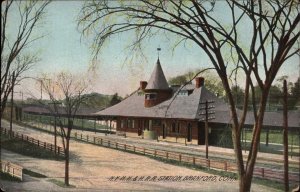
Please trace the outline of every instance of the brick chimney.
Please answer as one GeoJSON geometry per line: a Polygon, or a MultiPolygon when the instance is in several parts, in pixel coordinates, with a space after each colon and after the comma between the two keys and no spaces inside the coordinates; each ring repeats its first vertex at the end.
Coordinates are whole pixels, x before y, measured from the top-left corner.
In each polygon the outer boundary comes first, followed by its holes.
{"type": "Polygon", "coordinates": [[[197,77],[195,78],[196,84],[196,88],[199,88],[203,86],[204,84],[204,78],[202,77],[197,77]]]}
{"type": "Polygon", "coordinates": [[[147,85],[147,81],[140,81],[140,90],[145,90],[145,89],[147,85]]]}

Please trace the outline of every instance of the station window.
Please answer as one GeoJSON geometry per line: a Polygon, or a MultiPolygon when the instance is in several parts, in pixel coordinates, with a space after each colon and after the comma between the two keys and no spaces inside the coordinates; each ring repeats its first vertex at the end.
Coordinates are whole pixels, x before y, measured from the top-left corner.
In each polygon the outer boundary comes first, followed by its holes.
{"type": "Polygon", "coordinates": [[[157,119],[153,120],[153,126],[161,126],[161,120],[160,119],[157,119]]]}
{"type": "Polygon", "coordinates": [[[172,124],[172,132],[175,132],[176,130],[176,125],[174,121],[172,124]]]}
{"type": "Polygon", "coordinates": [[[152,100],[156,99],[157,95],[156,93],[146,93],[145,95],[145,99],[148,100],[152,100]]]}
{"type": "Polygon", "coordinates": [[[134,120],[132,119],[128,119],[128,128],[134,128],[134,120]]]}

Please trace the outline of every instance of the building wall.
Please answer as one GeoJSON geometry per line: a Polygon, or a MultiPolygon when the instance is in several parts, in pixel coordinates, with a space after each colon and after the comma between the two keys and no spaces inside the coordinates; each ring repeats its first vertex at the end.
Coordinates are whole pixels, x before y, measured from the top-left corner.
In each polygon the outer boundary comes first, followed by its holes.
{"type": "Polygon", "coordinates": [[[163,136],[164,132],[162,127],[165,127],[165,136],[168,137],[173,137],[188,138],[188,126],[190,126],[191,135],[191,139],[198,139],[198,128],[199,124],[197,121],[189,120],[164,119],[160,119],[140,118],[135,118],[119,117],[117,120],[117,131],[122,132],[127,132],[136,133],[137,135],[141,135],[143,130],[152,130],[156,132],[158,136],[163,136]]]}

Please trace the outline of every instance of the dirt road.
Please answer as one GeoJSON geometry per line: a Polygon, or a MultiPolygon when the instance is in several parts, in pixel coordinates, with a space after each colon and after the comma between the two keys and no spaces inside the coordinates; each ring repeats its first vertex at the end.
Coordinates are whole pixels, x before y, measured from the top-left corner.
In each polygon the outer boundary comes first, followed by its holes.
{"type": "MultiPolygon", "coordinates": [[[[59,161],[38,159],[24,156],[3,150],[2,155],[3,159],[11,161],[22,166],[27,169],[46,175],[48,177],[44,179],[33,178],[25,175],[24,182],[18,183],[14,182],[0,181],[8,191],[238,191],[238,185],[237,181],[224,181],[226,179],[199,171],[168,164],[142,156],[127,153],[115,150],[92,145],[78,142],[71,140],[70,147],[71,154],[70,171],[70,184],[76,186],[76,188],[62,188],[50,182],[49,179],[54,179],[63,181],[64,173],[64,161],[59,161]],[[143,181],[133,181],[136,176],[140,178],[144,177],[143,181]],[[120,181],[123,175],[129,181],[120,181]],[[188,175],[189,179],[184,180],[188,175]],[[211,176],[209,180],[207,176],[211,176]],[[130,175],[133,178],[129,179],[130,175]],[[146,180],[147,177],[151,179],[146,180]]],[[[34,130],[22,128],[18,126],[14,126],[14,130],[19,131],[41,140],[49,142],[53,142],[53,136],[34,130]]],[[[275,191],[273,189],[258,185],[252,184],[252,191],[275,191]]]]}

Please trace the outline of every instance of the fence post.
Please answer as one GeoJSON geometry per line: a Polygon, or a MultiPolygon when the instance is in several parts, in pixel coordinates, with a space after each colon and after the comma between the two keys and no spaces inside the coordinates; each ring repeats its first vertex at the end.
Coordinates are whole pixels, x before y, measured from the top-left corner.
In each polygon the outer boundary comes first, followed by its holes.
{"type": "Polygon", "coordinates": [[[133,146],[134,152],[136,152],[136,148],[137,147],[133,146]]]}
{"type": "Polygon", "coordinates": [[[262,168],[262,176],[264,179],[264,168],[262,168]]]}
{"type": "Polygon", "coordinates": [[[179,160],[181,163],[181,154],[179,154],[179,160]]]}
{"type": "Polygon", "coordinates": [[[207,160],[207,166],[210,170],[210,160],[209,159],[205,159],[207,160]]]}
{"type": "Polygon", "coordinates": [[[93,138],[94,141],[94,145],[96,143],[95,140],[95,136],[94,139],[93,138]]]}
{"type": "Polygon", "coordinates": [[[44,142],[44,148],[46,148],[46,142],[44,142]]]}
{"type": "Polygon", "coordinates": [[[225,160],[224,165],[224,169],[227,173],[227,162],[225,160]]]}
{"type": "Polygon", "coordinates": [[[157,155],[157,151],[155,149],[154,151],[154,157],[158,156],[157,155]]]}
{"type": "Polygon", "coordinates": [[[167,160],[169,155],[167,151],[166,153],[166,158],[167,160]]]}
{"type": "Polygon", "coordinates": [[[52,147],[53,148],[52,144],[51,143],[50,148],[50,150],[53,151],[52,147]]]}
{"type": "Polygon", "coordinates": [[[81,134],[81,141],[82,139],[82,132],[81,134]]]}
{"type": "Polygon", "coordinates": [[[193,157],[193,165],[195,165],[195,157],[193,157]]]}
{"type": "Polygon", "coordinates": [[[108,141],[108,147],[110,147],[110,141],[108,141]]]}
{"type": "Polygon", "coordinates": [[[118,149],[118,142],[116,142],[116,149],[118,149]]]}
{"type": "Polygon", "coordinates": [[[77,132],[75,132],[75,137],[77,140],[77,132]]]}
{"type": "Polygon", "coordinates": [[[127,146],[128,145],[124,144],[124,150],[126,151],[127,146]]]}
{"type": "Polygon", "coordinates": [[[38,146],[39,148],[39,140],[37,140],[38,146]]]}
{"type": "Polygon", "coordinates": [[[104,144],[103,143],[103,139],[101,137],[100,141],[100,145],[104,144]]]}
{"type": "Polygon", "coordinates": [[[24,137],[23,139],[23,134],[21,136],[23,142],[24,137]]]}

